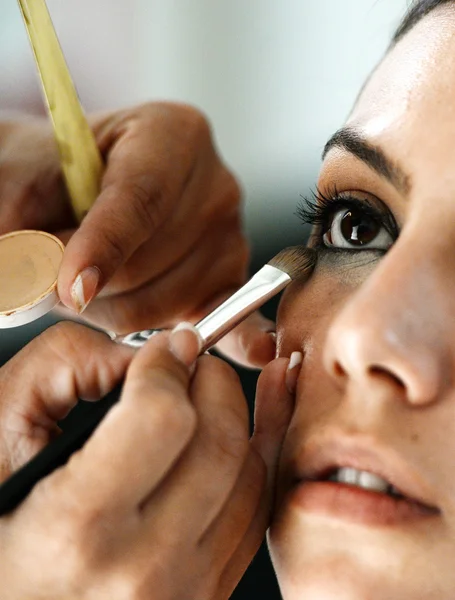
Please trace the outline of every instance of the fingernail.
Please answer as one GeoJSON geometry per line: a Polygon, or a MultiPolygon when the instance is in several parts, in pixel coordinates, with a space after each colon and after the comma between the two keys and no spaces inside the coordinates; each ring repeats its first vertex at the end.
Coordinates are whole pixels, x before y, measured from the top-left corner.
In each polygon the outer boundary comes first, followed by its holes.
{"type": "Polygon", "coordinates": [[[171,352],[175,355],[177,359],[190,368],[190,373],[194,369],[194,365],[202,347],[202,339],[198,331],[191,323],[185,322],[181,322],[173,329],[170,335],[169,342],[171,352]]]}
{"type": "Polygon", "coordinates": [[[300,372],[300,366],[303,360],[303,355],[300,351],[295,351],[290,355],[289,363],[286,374],[286,386],[290,394],[294,395],[296,390],[298,377],[300,372]]]}
{"type": "Polygon", "coordinates": [[[100,278],[100,270],[96,267],[88,267],[78,274],[71,288],[71,294],[75,309],[79,314],[83,312],[94,297],[96,293],[100,278]]]}

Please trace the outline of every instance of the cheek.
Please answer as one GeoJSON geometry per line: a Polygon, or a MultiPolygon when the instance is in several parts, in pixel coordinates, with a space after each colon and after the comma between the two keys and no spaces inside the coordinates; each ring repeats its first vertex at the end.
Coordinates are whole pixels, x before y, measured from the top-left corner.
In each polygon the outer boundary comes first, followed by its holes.
{"type": "Polygon", "coordinates": [[[370,275],[382,255],[375,251],[350,252],[349,253],[321,252],[318,258],[317,265],[311,278],[305,283],[295,282],[288,287],[283,296],[279,306],[277,318],[277,356],[288,356],[295,350],[306,352],[324,343],[325,337],[331,322],[352,295],[370,275]]]}
{"type": "Polygon", "coordinates": [[[355,264],[355,268],[349,268],[345,258],[344,262],[335,256],[317,260],[318,264],[310,280],[305,283],[296,282],[290,285],[284,293],[278,309],[277,322],[277,356],[289,356],[294,350],[299,350],[305,353],[323,344],[330,323],[341,309],[352,294],[366,278],[371,271],[371,261],[362,261],[362,265],[355,264]]]}
{"type": "Polygon", "coordinates": [[[332,415],[338,404],[339,395],[334,382],[325,371],[323,357],[326,341],[332,323],[339,313],[370,274],[377,260],[357,255],[357,259],[353,268],[354,257],[350,257],[350,264],[345,257],[343,262],[337,257],[319,261],[312,277],[306,284],[294,283],[286,290],[279,307],[277,321],[277,355],[288,357],[293,351],[300,350],[304,356],[297,388],[295,410],[285,442],[285,453],[294,454],[293,445],[298,445],[310,426],[323,425],[326,416],[332,415]]]}

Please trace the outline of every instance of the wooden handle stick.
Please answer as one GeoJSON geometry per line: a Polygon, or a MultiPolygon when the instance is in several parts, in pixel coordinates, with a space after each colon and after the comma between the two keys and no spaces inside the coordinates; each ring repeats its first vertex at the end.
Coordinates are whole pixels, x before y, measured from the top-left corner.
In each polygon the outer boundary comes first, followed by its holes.
{"type": "Polygon", "coordinates": [[[46,5],[45,0],[18,0],[25,24],[35,57],[55,135],[58,146],[63,174],[76,218],[80,222],[93,204],[98,194],[103,166],[103,162],[93,134],[88,124],[65,60],[46,5]]]}

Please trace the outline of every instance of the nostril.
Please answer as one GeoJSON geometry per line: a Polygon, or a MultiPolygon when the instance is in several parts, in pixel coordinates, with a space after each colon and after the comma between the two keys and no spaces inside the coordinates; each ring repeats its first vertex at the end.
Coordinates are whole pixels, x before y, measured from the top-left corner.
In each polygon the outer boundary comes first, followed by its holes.
{"type": "MultiPolygon", "coordinates": [[[[367,366],[363,372],[366,377],[372,380],[380,381],[392,383],[397,389],[397,390],[404,391],[406,387],[403,381],[392,371],[385,367],[378,365],[370,365],[372,366],[367,366]]],[[[337,379],[345,379],[350,377],[352,373],[345,369],[340,361],[333,361],[332,366],[332,374],[337,379]]]]}
{"type": "Polygon", "coordinates": [[[386,379],[393,382],[396,386],[403,390],[406,388],[404,384],[399,377],[397,377],[394,373],[383,367],[377,366],[371,366],[368,370],[369,374],[377,377],[381,379],[386,379]]]}
{"type": "Polygon", "coordinates": [[[336,361],[333,366],[333,371],[335,376],[338,377],[344,377],[346,376],[346,372],[338,361],[336,361]]]}

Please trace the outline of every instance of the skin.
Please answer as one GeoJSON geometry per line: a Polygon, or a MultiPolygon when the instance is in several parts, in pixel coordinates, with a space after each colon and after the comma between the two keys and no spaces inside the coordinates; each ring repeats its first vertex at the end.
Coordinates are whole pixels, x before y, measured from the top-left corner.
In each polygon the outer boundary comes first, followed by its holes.
{"type": "MultiPolygon", "coordinates": [[[[67,245],[58,278],[58,290],[62,305],[70,309],[73,318],[83,310],[83,320],[119,334],[151,328],[171,327],[182,320],[197,321],[244,283],[247,275],[249,248],[243,231],[241,195],[237,181],[217,153],[208,121],[197,109],[181,104],[156,102],[91,117],[90,121],[105,164],[99,196],[80,226],[76,226],[63,182],[51,126],[47,119],[24,119],[19,122],[0,122],[0,234],[19,229],[40,229],[57,235],[67,245]],[[85,311],[80,298],[73,293],[73,285],[80,273],[89,273],[83,279],[85,311]]],[[[248,366],[261,367],[274,358],[275,344],[268,332],[274,331],[274,324],[257,313],[221,343],[220,349],[233,359],[248,366]]]]}
{"type": "Polygon", "coordinates": [[[81,451],[74,454],[69,463],[38,483],[21,505],[14,511],[0,519],[0,579],[2,583],[2,600],[57,600],[144,599],[169,600],[227,600],[260,544],[270,518],[273,483],[281,444],[291,416],[295,373],[287,373],[288,359],[278,358],[265,368],[266,377],[259,382],[254,434],[250,440],[247,404],[236,372],[221,359],[206,355],[198,359],[199,339],[194,330],[158,334],[136,353],[111,341],[106,335],[69,322],[52,327],[16,355],[0,372],[0,457],[0,479],[4,479],[56,435],[57,423],[74,405],[80,397],[95,401],[127,374],[121,398],[81,451]],[[46,364],[53,364],[53,378],[46,377],[46,364]]]}
{"type": "Polygon", "coordinates": [[[454,597],[455,579],[452,560],[455,553],[455,487],[453,475],[455,390],[453,376],[455,364],[455,279],[452,265],[455,248],[455,116],[453,99],[455,95],[455,12],[446,6],[425,17],[382,61],[364,88],[347,122],[407,174],[394,184],[343,148],[334,148],[326,155],[319,178],[319,189],[327,196],[336,184],[337,191],[382,201],[393,213],[400,229],[399,238],[386,253],[367,251],[337,253],[322,251],[313,277],[305,287],[295,283],[287,291],[280,306],[278,322],[278,355],[285,356],[298,349],[305,355],[298,382],[295,410],[283,447],[279,472],[277,509],[269,535],[269,545],[284,599],[401,600],[449,600],[454,597]],[[384,456],[385,463],[401,463],[424,492],[427,502],[440,510],[433,517],[386,527],[307,510],[291,495],[299,463],[311,448],[317,452],[335,440],[350,441],[384,456]]]}

